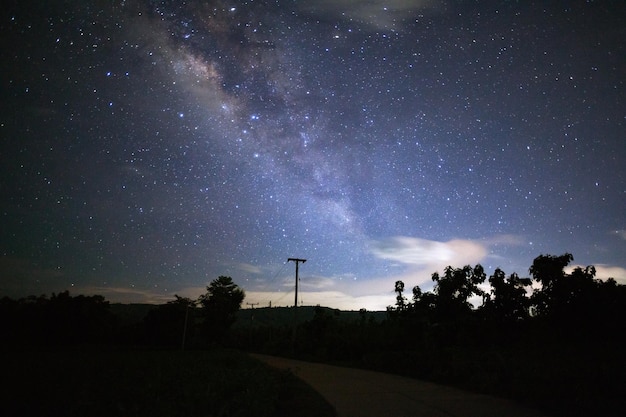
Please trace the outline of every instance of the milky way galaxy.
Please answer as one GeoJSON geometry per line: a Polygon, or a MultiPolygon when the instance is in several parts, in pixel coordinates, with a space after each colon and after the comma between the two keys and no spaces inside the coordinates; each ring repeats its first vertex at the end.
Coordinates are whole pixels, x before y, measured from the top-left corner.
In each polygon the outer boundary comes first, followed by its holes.
{"type": "Polygon", "coordinates": [[[534,3],[407,0],[219,1],[56,1],[30,5],[14,1],[2,11],[0,151],[1,164],[0,295],[19,297],[69,290],[74,294],[101,294],[113,302],[165,302],[176,294],[196,298],[215,277],[226,274],[247,291],[246,303],[292,305],[294,268],[288,257],[308,259],[300,267],[301,303],[349,309],[383,309],[394,302],[394,281],[431,288],[430,275],[448,265],[482,264],[489,275],[497,267],[526,276],[533,259],[541,254],[573,253],[575,265],[596,265],[599,277],[626,281],[626,14],[620,5],[601,2],[534,3]]]}

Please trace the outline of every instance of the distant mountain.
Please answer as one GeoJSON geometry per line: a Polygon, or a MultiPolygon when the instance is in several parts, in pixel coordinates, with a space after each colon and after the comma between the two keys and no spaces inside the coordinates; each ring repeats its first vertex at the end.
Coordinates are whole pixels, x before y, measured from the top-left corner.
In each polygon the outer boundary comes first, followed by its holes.
{"type": "MultiPolygon", "coordinates": [[[[264,307],[259,308],[239,310],[236,321],[233,327],[271,327],[292,326],[294,319],[294,311],[293,307],[264,307]]],[[[342,321],[358,321],[362,320],[362,314],[365,314],[365,319],[369,321],[371,316],[373,321],[380,322],[386,318],[386,312],[380,311],[362,313],[358,311],[343,311],[326,307],[302,306],[297,308],[297,320],[299,324],[313,319],[317,308],[321,309],[324,313],[342,321]]]]}
{"type": "MultiPolygon", "coordinates": [[[[242,327],[270,327],[293,326],[294,312],[293,307],[261,307],[263,308],[243,309],[238,311],[237,316],[237,320],[234,325],[235,328],[242,327]]],[[[123,324],[131,324],[140,323],[149,311],[159,306],[152,304],[128,304],[110,303],[110,311],[120,319],[123,324]]],[[[302,306],[297,308],[297,319],[299,324],[313,319],[316,309],[319,308],[326,314],[343,321],[357,321],[362,320],[362,313],[358,311],[343,311],[326,307],[302,306]]],[[[371,319],[379,323],[386,318],[386,312],[382,311],[368,311],[364,313],[366,321],[371,319]]]]}

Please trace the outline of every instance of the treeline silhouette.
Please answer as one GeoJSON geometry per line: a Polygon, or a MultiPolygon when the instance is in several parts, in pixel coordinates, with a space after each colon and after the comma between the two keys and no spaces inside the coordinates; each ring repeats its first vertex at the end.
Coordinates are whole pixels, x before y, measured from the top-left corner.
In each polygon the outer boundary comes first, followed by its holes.
{"type": "Polygon", "coordinates": [[[611,279],[604,281],[595,278],[595,267],[576,268],[569,274],[564,269],[574,258],[568,253],[559,256],[540,255],[533,262],[528,279],[513,273],[508,275],[498,268],[488,277],[482,266],[447,267],[442,274],[433,273],[434,289],[426,292],[414,286],[408,299],[403,281],[397,281],[393,288],[396,294],[395,304],[387,307],[387,318],[376,321],[373,313],[361,309],[358,320],[343,321],[339,312],[317,306],[315,317],[298,327],[295,345],[291,341],[292,328],[287,325],[279,328],[258,326],[242,329],[236,334],[238,346],[271,354],[292,355],[305,359],[339,363],[406,375],[515,399],[541,408],[555,415],[572,416],[626,415],[626,407],[623,393],[626,386],[625,334],[626,330],[626,287],[611,279]],[[483,300],[477,308],[469,302],[476,299],[483,300]]]}
{"type": "MultiPolygon", "coordinates": [[[[572,416],[594,415],[601,416],[626,415],[626,403],[623,393],[626,388],[626,287],[611,279],[603,281],[596,278],[594,266],[574,268],[569,274],[564,271],[574,258],[568,253],[559,256],[539,255],[529,269],[530,277],[526,278],[497,269],[488,277],[482,266],[447,267],[442,274],[433,273],[433,291],[424,291],[416,285],[408,294],[402,281],[394,282],[395,302],[385,313],[362,311],[350,314],[318,306],[312,318],[298,324],[294,339],[293,322],[248,320],[232,327],[245,294],[229,277],[218,277],[197,301],[178,296],[166,304],[150,307],[140,319],[129,319],[101,296],[71,296],[69,292],[14,300],[5,297],[0,300],[0,324],[3,330],[1,345],[6,348],[88,345],[138,346],[177,349],[198,349],[218,345],[277,355],[294,356],[302,359],[343,364],[396,373],[511,398],[540,407],[555,415],[572,416]],[[472,306],[472,300],[482,300],[479,306],[472,306]]],[[[284,309],[256,309],[258,316],[278,313],[284,317],[284,309]]]]}
{"type": "Polygon", "coordinates": [[[65,291],[58,294],[53,294],[49,299],[46,295],[35,296],[14,300],[7,297],[0,298],[0,324],[3,330],[2,343],[4,347],[44,346],[111,343],[116,327],[117,321],[109,310],[109,302],[99,295],[89,296],[80,295],[72,297],[69,292],[65,291]]]}
{"type": "Polygon", "coordinates": [[[175,348],[201,348],[224,344],[225,339],[245,296],[244,291],[235,284],[230,277],[220,276],[207,286],[207,292],[195,300],[175,295],[175,299],[164,304],[141,309],[146,312],[141,319],[128,318],[122,311],[133,307],[122,309],[118,306],[113,306],[100,295],[86,296],[82,295],[72,296],[67,290],[58,294],[25,297],[17,300],[6,297],[0,298],[0,325],[3,331],[0,348],[41,348],[83,345],[98,346],[121,346],[175,348]]]}
{"type": "Polygon", "coordinates": [[[3,348],[36,348],[59,347],[82,345],[130,345],[153,346],[180,346],[185,311],[178,300],[159,306],[153,306],[142,320],[127,322],[112,312],[110,303],[100,295],[88,296],[81,295],[73,296],[67,290],[58,294],[33,296],[15,300],[5,297],[0,300],[0,324],[3,330],[2,343],[3,348]]]}

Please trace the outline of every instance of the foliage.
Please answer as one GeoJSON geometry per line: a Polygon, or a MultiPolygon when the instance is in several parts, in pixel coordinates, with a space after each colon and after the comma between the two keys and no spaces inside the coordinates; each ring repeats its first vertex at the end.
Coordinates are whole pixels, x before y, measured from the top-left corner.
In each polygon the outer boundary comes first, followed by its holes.
{"type": "Polygon", "coordinates": [[[530,300],[527,295],[527,287],[531,285],[531,280],[528,278],[520,278],[516,273],[512,273],[507,279],[505,272],[498,267],[489,278],[489,282],[491,286],[491,294],[487,295],[483,309],[484,312],[489,319],[502,322],[513,322],[527,319],[529,316],[530,300]]]}
{"type": "Polygon", "coordinates": [[[206,335],[214,341],[218,341],[224,338],[224,337],[236,319],[236,313],[239,309],[245,297],[245,292],[233,282],[232,277],[221,276],[211,282],[207,288],[207,292],[199,297],[199,302],[202,307],[203,327],[206,335]]]}
{"type": "Polygon", "coordinates": [[[611,280],[596,280],[593,266],[575,268],[568,274],[564,268],[574,259],[569,253],[559,256],[539,255],[530,268],[532,279],[506,273],[498,267],[488,279],[482,266],[447,267],[442,275],[433,274],[434,289],[424,292],[417,286],[413,288],[411,301],[405,297],[403,281],[394,282],[395,303],[387,308],[387,319],[381,322],[364,319],[342,320],[330,310],[317,307],[314,316],[298,327],[295,353],[290,348],[290,328],[270,327],[238,328],[240,347],[275,354],[296,355],[304,359],[342,363],[412,376],[506,397],[538,407],[558,416],[609,416],[626,414],[626,404],[622,394],[626,386],[626,359],[622,353],[626,346],[622,338],[626,328],[626,287],[611,280]],[[472,306],[469,300],[482,297],[481,306],[472,306]],[[538,286],[532,293],[530,289],[533,278],[538,286]]]}
{"type": "Polygon", "coordinates": [[[143,320],[143,331],[145,332],[144,343],[157,346],[181,346],[183,342],[183,337],[189,340],[193,338],[195,332],[194,319],[196,314],[195,307],[197,301],[175,295],[175,299],[163,305],[158,306],[150,311],[143,320]]]}
{"type": "Polygon", "coordinates": [[[564,268],[573,260],[573,256],[569,252],[559,256],[547,255],[541,255],[534,259],[533,263],[529,270],[534,280],[540,284],[541,288],[535,292],[532,300],[538,314],[545,315],[552,313],[557,304],[566,300],[561,300],[558,296],[562,296],[563,284],[565,276],[564,268]]]}
{"type": "Polygon", "coordinates": [[[468,265],[461,268],[454,268],[450,266],[445,268],[443,277],[436,272],[432,274],[432,280],[436,283],[433,292],[422,292],[419,286],[415,286],[412,290],[413,295],[411,303],[407,303],[406,299],[403,295],[405,284],[401,281],[396,281],[394,291],[397,295],[395,307],[388,307],[388,312],[392,318],[423,315],[431,320],[444,321],[455,320],[462,316],[470,315],[473,306],[468,300],[474,296],[485,296],[484,291],[478,286],[485,281],[486,276],[481,265],[477,265],[473,268],[468,265]]]}
{"type": "Polygon", "coordinates": [[[444,276],[440,277],[438,273],[433,273],[432,280],[436,282],[435,291],[437,296],[436,309],[439,316],[443,318],[449,318],[469,313],[473,305],[468,301],[473,295],[483,296],[483,292],[478,285],[483,283],[486,277],[482,265],[477,265],[473,268],[467,265],[462,268],[453,268],[449,266],[444,269],[444,276]]]}
{"type": "Polygon", "coordinates": [[[296,355],[304,359],[331,361],[413,376],[507,397],[549,410],[556,415],[625,415],[626,405],[622,393],[626,386],[626,359],[623,354],[626,345],[622,336],[626,331],[626,287],[611,279],[604,281],[596,279],[594,266],[576,267],[568,273],[565,269],[574,258],[568,253],[559,256],[539,255],[529,269],[531,278],[523,278],[514,273],[508,275],[498,267],[488,279],[481,265],[445,269],[443,275],[433,274],[434,290],[424,292],[416,285],[409,300],[404,296],[405,285],[401,280],[394,283],[395,304],[376,314],[363,310],[350,314],[322,307],[303,309],[294,346],[292,342],[292,310],[277,308],[245,310],[247,319],[231,327],[246,294],[228,277],[220,277],[211,283],[198,302],[202,308],[195,308],[196,301],[179,297],[162,306],[154,306],[141,322],[121,326],[102,297],[71,297],[68,293],[15,300],[0,299],[0,323],[3,327],[4,346],[67,346],[104,343],[179,347],[185,327],[185,317],[189,312],[189,347],[199,347],[199,336],[210,335],[212,343],[221,342],[242,348],[274,354],[296,355]],[[483,297],[483,305],[474,307],[469,300],[483,297]],[[530,285],[534,279],[536,288],[531,294],[530,285]]]}
{"type": "Polygon", "coordinates": [[[291,401],[293,406],[312,407],[322,416],[327,416],[319,399],[312,398],[305,387],[298,384],[296,378],[288,372],[275,370],[249,357],[237,352],[220,350],[190,351],[140,350],[53,350],[12,352],[13,358],[4,365],[2,377],[3,387],[0,397],[5,415],[71,416],[148,416],[152,417],[201,416],[256,416],[265,417],[285,415],[298,415],[297,410],[285,410],[285,404],[291,401]],[[307,396],[307,404],[293,404],[295,396],[307,396]]]}
{"type": "Polygon", "coordinates": [[[402,312],[406,309],[407,305],[406,303],[406,299],[403,295],[404,287],[405,286],[403,282],[399,280],[395,282],[394,292],[397,294],[396,299],[396,310],[402,312]]]}
{"type": "Polygon", "coordinates": [[[58,294],[54,294],[49,298],[44,295],[38,297],[32,296],[17,300],[12,300],[6,297],[0,300],[0,320],[3,330],[3,339],[5,344],[13,345],[26,344],[49,345],[86,343],[100,343],[108,341],[116,325],[115,317],[109,312],[109,303],[100,295],[88,296],[80,295],[72,297],[68,290],[58,294]]]}

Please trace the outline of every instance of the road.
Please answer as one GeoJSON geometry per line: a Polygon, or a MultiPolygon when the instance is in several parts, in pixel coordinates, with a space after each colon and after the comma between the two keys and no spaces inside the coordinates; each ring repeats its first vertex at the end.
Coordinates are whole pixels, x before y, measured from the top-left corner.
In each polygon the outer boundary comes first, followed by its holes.
{"type": "Polygon", "coordinates": [[[546,417],[542,413],[522,406],[511,401],[485,395],[477,394],[450,387],[385,373],[333,366],[262,355],[253,354],[252,356],[274,367],[290,370],[326,398],[335,408],[338,417],[496,417],[546,417]]]}

